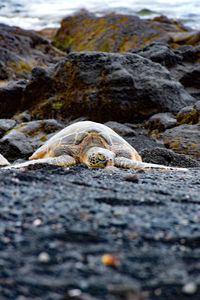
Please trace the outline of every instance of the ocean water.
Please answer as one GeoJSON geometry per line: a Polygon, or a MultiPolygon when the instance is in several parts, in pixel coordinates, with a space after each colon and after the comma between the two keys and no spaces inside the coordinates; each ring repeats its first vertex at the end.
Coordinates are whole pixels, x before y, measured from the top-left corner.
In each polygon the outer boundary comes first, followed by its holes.
{"type": "Polygon", "coordinates": [[[109,12],[123,13],[126,14],[139,15],[143,18],[151,18],[163,14],[170,18],[181,19],[185,25],[195,29],[200,30],[200,0],[121,0],[47,0],[0,0],[0,23],[4,23],[10,25],[15,25],[27,29],[33,29],[38,30],[47,27],[58,27],[62,18],[75,12],[81,9],[86,9],[99,15],[102,15],[109,12]]]}

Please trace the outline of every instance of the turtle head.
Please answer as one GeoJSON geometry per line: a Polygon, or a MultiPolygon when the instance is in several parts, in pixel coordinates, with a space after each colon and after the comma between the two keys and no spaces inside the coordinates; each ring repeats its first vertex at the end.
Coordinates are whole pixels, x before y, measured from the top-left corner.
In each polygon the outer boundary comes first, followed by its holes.
{"type": "Polygon", "coordinates": [[[87,163],[90,168],[101,168],[114,165],[114,162],[115,154],[107,149],[102,148],[98,147],[92,147],[88,152],[87,159],[87,163]]]}

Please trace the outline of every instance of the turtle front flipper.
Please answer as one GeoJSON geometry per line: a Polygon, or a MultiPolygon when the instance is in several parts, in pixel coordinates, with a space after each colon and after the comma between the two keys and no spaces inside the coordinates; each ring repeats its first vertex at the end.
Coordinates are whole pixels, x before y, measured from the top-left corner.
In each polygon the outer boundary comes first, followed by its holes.
{"type": "Polygon", "coordinates": [[[40,159],[41,163],[42,161],[44,162],[55,165],[64,166],[68,166],[75,165],[76,163],[76,161],[72,156],[68,155],[60,155],[62,156],[54,157],[50,157],[42,159],[40,159]]]}
{"type": "Polygon", "coordinates": [[[76,163],[76,161],[72,156],[68,155],[61,155],[63,156],[54,157],[50,157],[42,159],[37,159],[21,163],[10,165],[4,168],[5,169],[17,169],[30,166],[31,165],[38,164],[42,164],[44,163],[53,165],[64,166],[68,166],[75,165],[76,163]]]}
{"type": "Polygon", "coordinates": [[[150,170],[167,171],[179,171],[186,172],[189,170],[186,168],[171,167],[157,164],[146,163],[141,161],[135,161],[122,157],[116,157],[114,161],[116,167],[127,168],[137,169],[150,170]]]}
{"type": "Polygon", "coordinates": [[[10,164],[6,158],[2,155],[0,153],[0,166],[5,166],[10,165],[10,164]]]}

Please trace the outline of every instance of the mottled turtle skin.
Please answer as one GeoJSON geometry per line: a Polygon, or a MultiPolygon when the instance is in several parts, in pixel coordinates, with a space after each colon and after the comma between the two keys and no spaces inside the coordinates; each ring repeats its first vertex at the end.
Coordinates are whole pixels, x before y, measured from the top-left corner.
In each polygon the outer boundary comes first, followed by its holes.
{"type": "Polygon", "coordinates": [[[135,149],[120,136],[110,128],[102,124],[90,121],[81,121],[68,126],[52,137],[32,155],[29,159],[34,161],[39,160],[38,162],[46,162],[51,164],[68,166],[77,164],[84,163],[91,168],[100,168],[108,166],[113,166],[125,168],[142,169],[147,169],[178,170],[185,171],[188,169],[170,167],[142,162],[141,158],[135,149]]]}

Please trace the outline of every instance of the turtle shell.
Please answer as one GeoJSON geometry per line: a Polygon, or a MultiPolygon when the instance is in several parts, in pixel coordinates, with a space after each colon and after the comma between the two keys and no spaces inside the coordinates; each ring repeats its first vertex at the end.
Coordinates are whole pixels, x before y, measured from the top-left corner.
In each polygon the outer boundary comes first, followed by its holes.
{"type": "Polygon", "coordinates": [[[132,159],[141,160],[136,158],[136,151],[121,137],[110,128],[105,125],[98,123],[90,121],[82,121],[70,125],[63,129],[52,137],[32,155],[29,159],[34,159],[58,156],[64,154],[68,154],[81,160],[82,153],[88,149],[95,146],[102,147],[114,152],[118,156],[122,155],[123,156],[132,159]]]}

